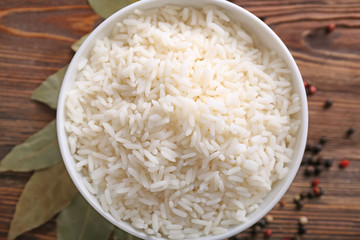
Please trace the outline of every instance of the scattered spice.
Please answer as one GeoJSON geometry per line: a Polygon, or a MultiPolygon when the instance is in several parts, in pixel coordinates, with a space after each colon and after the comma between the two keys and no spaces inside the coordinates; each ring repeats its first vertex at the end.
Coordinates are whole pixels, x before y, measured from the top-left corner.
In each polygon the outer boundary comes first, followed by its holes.
{"type": "Polygon", "coordinates": [[[255,235],[257,235],[260,231],[261,233],[262,228],[257,224],[255,224],[252,229],[252,234],[255,235]]]}
{"type": "Polygon", "coordinates": [[[300,194],[297,194],[294,198],[294,202],[302,200],[301,199],[301,198],[300,194]]]}
{"type": "Polygon", "coordinates": [[[295,204],[296,204],[296,208],[297,210],[301,210],[304,206],[304,203],[300,201],[296,201],[295,204]]]}
{"type": "Polygon", "coordinates": [[[310,193],[309,191],[307,195],[308,199],[313,199],[315,196],[313,192],[314,191],[310,191],[310,193]]]}
{"type": "Polygon", "coordinates": [[[350,161],[346,159],[342,159],[340,162],[339,166],[341,167],[339,168],[345,168],[349,166],[350,165],[350,161]]]}
{"type": "Polygon", "coordinates": [[[301,235],[305,234],[307,231],[304,225],[299,225],[298,229],[298,233],[301,235]]]}
{"type": "Polygon", "coordinates": [[[299,219],[299,223],[303,225],[307,224],[308,222],[308,218],[305,216],[301,216],[299,219]]]}
{"type": "Polygon", "coordinates": [[[321,192],[319,187],[313,187],[313,192],[316,197],[320,196],[320,194],[321,192]]]}
{"type": "Polygon", "coordinates": [[[314,95],[317,91],[317,88],[313,85],[311,85],[308,87],[310,95],[314,95]]]}
{"type": "Polygon", "coordinates": [[[264,228],[266,226],[266,222],[267,223],[265,218],[263,218],[259,220],[258,225],[262,228],[264,228]]]}
{"type": "Polygon", "coordinates": [[[319,176],[320,175],[322,171],[320,167],[321,166],[315,166],[314,173],[315,176],[319,176]]]}
{"type": "Polygon", "coordinates": [[[314,166],[320,166],[321,165],[323,161],[322,157],[318,157],[314,162],[314,166]]]}
{"type": "Polygon", "coordinates": [[[315,162],[313,157],[309,157],[308,160],[308,165],[312,165],[313,166],[315,162]]]}
{"type": "Polygon", "coordinates": [[[322,136],[319,141],[320,144],[323,145],[327,143],[328,141],[327,137],[326,136],[322,136]]]}
{"type": "Polygon", "coordinates": [[[305,151],[312,151],[313,147],[313,144],[311,143],[307,143],[305,149],[305,151]]]}
{"type": "Polygon", "coordinates": [[[355,133],[356,130],[354,126],[351,126],[346,132],[346,136],[348,137],[355,133]]]}
{"type": "Polygon", "coordinates": [[[314,175],[315,170],[314,166],[310,165],[306,167],[305,172],[305,176],[310,176],[314,175]]]}
{"type": "Polygon", "coordinates": [[[324,108],[326,109],[330,108],[333,104],[333,100],[331,99],[327,99],[324,104],[324,108]]]}
{"type": "Polygon", "coordinates": [[[268,223],[272,223],[274,219],[272,215],[267,215],[266,218],[266,222],[268,223]]]}
{"type": "Polygon", "coordinates": [[[333,159],[326,159],[324,164],[326,168],[330,168],[333,164],[333,159]]]}
{"type": "Polygon", "coordinates": [[[316,179],[318,178],[314,179],[313,179],[312,183],[312,187],[317,187],[319,185],[320,181],[320,179],[316,179]]]}
{"type": "Polygon", "coordinates": [[[304,80],[303,83],[304,83],[304,87],[307,88],[309,87],[309,83],[308,82],[304,80]]]}
{"type": "Polygon", "coordinates": [[[336,24],[334,23],[332,23],[328,25],[327,28],[327,33],[329,33],[333,32],[336,28],[336,24]]]}
{"type": "Polygon", "coordinates": [[[307,196],[308,195],[304,192],[300,193],[300,196],[301,200],[305,199],[307,196]]]}
{"type": "Polygon", "coordinates": [[[266,229],[264,232],[264,236],[266,237],[270,237],[272,234],[272,230],[270,229],[266,229]]]}
{"type": "Polygon", "coordinates": [[[281,207],[282,207],[286,206],[287,202],[285,199],[281,199],[279,203],[281,207]]]}
{"type": "Polygon", "coordinates": [[[319,153],[322,149],[322,145],[320,144],[315,144],[313,148],[313,153],[315,154],[319,153]]]}

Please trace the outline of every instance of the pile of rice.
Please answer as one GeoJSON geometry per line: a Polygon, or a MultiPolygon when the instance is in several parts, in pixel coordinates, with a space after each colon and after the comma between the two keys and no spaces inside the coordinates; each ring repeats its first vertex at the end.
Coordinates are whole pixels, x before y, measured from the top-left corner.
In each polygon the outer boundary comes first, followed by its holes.
{"type": "Polygon", "coordinates": [[[117,23],[109,37],[97,41],[87,59],[83,59],[78,66],[80,71],[66,102],[66,127],[70,149],[76,162],[76,168],[83,176],[83,184],[99,201],[104,211],[108,212],[118,221],[126,221],[150,235],[172,239],[195,238],[210,234],[222,234],[231,226],[247,221],[247,214],[257,209],[271,188],[273,183],[287,174],[287,165],[291,160],[300,122],[294,114],[300,110],[299,97],[292,89],[290,70],[281,58],[274,52],[259,46],[256,40],[214,6],[207,6],[201,9],[172,6],[144,11],[137,10],[124,20],[117,23]]]}

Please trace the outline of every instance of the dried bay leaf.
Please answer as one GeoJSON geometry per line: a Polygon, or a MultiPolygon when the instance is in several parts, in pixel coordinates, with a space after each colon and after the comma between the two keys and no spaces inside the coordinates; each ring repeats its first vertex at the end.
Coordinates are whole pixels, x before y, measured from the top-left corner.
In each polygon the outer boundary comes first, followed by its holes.
{"type": "Polygon", "coordinates": [[[71,49],[75,52],[79,49],[81,45],[86,39],[89,35],[90,33],[83,35],[82,37],[73,44],[71,45],[71,49]]]}
{"type": "Polygon", "coordinates": [[[114,240],[141,240],[141,239],[134,236],[116,227],[115,226],[114,236],[114,240]]]}
{"type": "Polygon", "coordinates": [[[83,195],[79,194],[70,205],[62,211],[57,218],[57,230],[58,240],[67,240],[71,239],[82,240],[104,240],[108,239],[111,234],[113,230],[113,225],[108,221],[104,218],[95,210],[90,205],[82,196],[83,195]]]}
{"type": "Polygon", "coordinates": [[[56,125],[56,121],[54,120],[44,128],[32,136],[23,143],[14,147],[9,154],[8,154],[1,160],[0,165],[0,172],[7,171],[19,171],[17,172],[31,171],[45,168],[53,165],[57,163],[62,160],[61,154],[59,148],[57,138],[56,125]]]}
{"type": "Polygon", "coordinates": [[[89,3],[91,7],[97,14],[103,18],[107,18],[117,11],[137,1],[138,0],[88,0],[89,3]]]}
{"type": "Polygon", "coordinates": [[[39,226],[46,222],[50,219],[57,213],[71,203],[78,191],[69,176],[63,163],[61,162],[49,168],[37,171],[33,174],[27,183],[17,204],[14,216],[10,228],[8,236],[9,239],[14,239],[21,234],[39,226]]]}
{"type": "Polygon", "coordinates": [[[57,103],[60,90],[62,82],[66,72],[68,65],[67,65],[55,73],[49,76],[39,87],[35,89],[31,96],[31,99],[34,100],[42,102],[46,104],[52,108],[55,109],[57,108],[57,103]]]}

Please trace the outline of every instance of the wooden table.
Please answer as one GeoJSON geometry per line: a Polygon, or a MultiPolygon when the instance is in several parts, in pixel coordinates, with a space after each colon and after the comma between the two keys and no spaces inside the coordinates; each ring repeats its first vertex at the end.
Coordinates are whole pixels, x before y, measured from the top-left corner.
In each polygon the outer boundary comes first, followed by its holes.
{"type": "MultiPolygon", "coordinates": [[[[318,93],[309,97],[309,141],[317,142],[321,136],[327,136],[329,140],[320,156],[334,158],[335,162],[331,169],[323,172],[319,178],[326,194],[319,199],[308,201],[300,212],[296,210],[292,200],[297,193],[309,191],[312,178],[303,177],[304,167],[301,168],[294,182],[284,198],[289,203],[283,207],[277,206],[271,211],[275,221],[269,225],[273,232],[272,239],[281,239],[294,236],[297,231],[298,218],[303,215],[309,217],[308,232],[302,239],[360,239],[360,0],[317,0],[313,1],[301,0],[236,0],[235,2],[260,17],[275,31],[288,47],[296,60],[304,79],[318,87],[318,93]],[[350,167],[339,170],[338,163],[344,157],[351,161],[350,167]],[[349,138],[344,137],[346,130],[353,125],[359,130],[349,138]],[[330,98],[335,102],[329,110],[323,110],[324,101],[330,98]],[[327,34],[326,27],[334,23],[338,27],[332,32],[327,34]]],[[[70,45],[77,39],[92,30],[100,21],[85,0],[49,0],[45,1],[29,0],[25,1],[1,0],[0,6],[0,159],[6,155],[15,145],[21,143],[55,117],[55,112],[44,105],[29,99],[31,92],[48,76],[69,62],[73,55],[70,45]]],[[[6,239],[16,203],[31,173],[16,173],[9,172],[0,174],[0,239],[6,239]]],[[[20,239],[56,239],[56,221],[52,220],[42,226],[18,238],[20,239]]],[[[242,236],[250,236],[249,229],[242,236]]],[[[261,233],[256,239],[264,239],[261,233]]]]}

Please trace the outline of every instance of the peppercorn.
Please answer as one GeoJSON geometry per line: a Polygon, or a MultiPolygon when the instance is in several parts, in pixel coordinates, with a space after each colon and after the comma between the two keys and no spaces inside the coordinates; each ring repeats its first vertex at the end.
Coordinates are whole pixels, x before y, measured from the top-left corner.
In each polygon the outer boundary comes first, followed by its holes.
{"type": "Polygon", "coordinates": [[[309,89],[309,93],[312,95],[313,95],[317,92],[317,88],[313,85],[311,85],[307,88],[309,89]]]}
{"type": "Polygon", "coordinates": [[[314,194],[316,197],[320,196],[320,188],[318,187],[313,187],[313,189],[312,189],[314,194]]]}
{"type": "Polygon", "coordinates": [[[333,163],[333,159],[326,159],[324,164],[326,168],[330,168],[331,167],[333,163]]]}
{"type": "Polygon", "coordinates": [[[252,227],[252,234],[255,235],[257,235],[260,231],[261,233],[262,228],[261,230],[261,227],[256,224],[252,227]]]}
{"type": "Polygon", "coordinates": [[[303,83],[304,83],[304,87],[306,88],[310,87],[309,86],[308,82],[304,80],[303,83]]]}
{"type": "Polygon", "coordinates": [[[302,225],[304,225],[308,223],[308,218],[305,216],[301,216],[299,219],[299,223],[302,225]]]}
{"type": "Polygon", "coordinates": [[[336,24],[332,23],[328,25],[327,28],[327,33],[329,33],[333,32],[336,28],[336,24]]]}
{"type": "Polygon", "coordinates": [[[305,192],[301,192],[303,193],[300,193],[300,196],[301,200],[305,199],[307,195],[305,192]]]}
{"type": "Polygon", "coordinates": [[[350,165],[350,161],[346,159],[342,159],[340,162],[339,166],[341,167],[339,168],[345,168],[349,166],[350,165]]]}
{"type": "Polygon", "coordinates": [[[351,126],[346,132],[346,136],[348,137],[355,133],[356,130],[354,126],[351,126]]]}
{"type": "Polygon", "coordinates": [[[308,157],[308,165],[314,165],[314,161],[315,162],[313,157],[308,157]]]}
{"type": "Polygon", "coordinates": [[[319,185],[320,181],[320,179],[316,179],[318,178],[314,179],[313,179],[312,183],[312,187],[317,187],[319,185]]]}
{"type": "Polygon", "coordinates": [[[315,144],[313,148],[313,153],[315,154],[319,153],[322,149],[322,145],[320,144],[315,144]]]}
{"type": "Polygon", "coordinates": [[[320,175],[322,170],[321,169],[319,166],[316,166],[314,170],[314,174],[315,176],[319,176],[320,175]]]}
{"type": "Polygon", "coordinates": [[[307,165],[310,157],[306,157],[304,156],[302,160],[301,165],[307,165]]]}
{"type": "Polygon", "coordinates": [[[306,167],[305,171],[305,175],[308,176],[312,176],[313,175],[315,170],[314,167],[315,166],[310,165],[306,167]]]}
{"type": "Polygon", "coordinates": [[[297,201],[295,202],[296,208],[297,210],[301,210],[304,206],[303,202],[299,201],[297,201]]]}
{"type": "Polygon", "coordinates": [[[298,195],[295,195],[294,200],[295,204],[296,202],[301,200],[301,198],[300,194],[296,194],[298,195]]]}
{"type": "Polygon", "coordinates": [[[322,145],[326,144],[328,140],[326,136],[322,136],[319,140],[319,143],[322,145]]]}
{"type": "Polygon", "coordinates": [[[262,219],[261,218],[257,224],[262,228],[264,228],[266,225],[266,220],[267,219],[263,218],[262,219]]]}
{"type": "Polygon", "coordinates": [[[287,204],[286,200],[285,199],[281,199],[279,202],[280,206],[283,207],[287,204]]]}
{"type": "Polygon", "coordinates": [[[274,219],[272,215],[267,215],[266,218],[266,222],[268,223],[272,223],[274,219]]]}
{"type": "Polygon", "coordinates": [[[312,151],[313,147],[313,144],[311,143],[307,143],[305,149],[305,151],[312,151]]]}
{"type": "Polygon", "coordinates": [[[264,236],[266,237],[270,237],[272,234],[272,230],[270,229],[266,229],[264,232],[264,236]]]}
{"type": "Polygon", "coordinates": [[[304,225],[300,225],[298,228],[298,233],[301,235],[305,234],[307,231],[304,225]]]}
{"type": "Polygon", "coordinates": [[[333,104],[333,100],[329,99],[327,100],[326,100],[324,104],[324,108],[326,109],[330,108],[333,104]]]}
{"type": "Polygon", "coordinates": [[[311,190],[310,193],[309,191],[307,195],[308,199],[313,199],[315,196],[313,192],[311,190]]]}
{"type": "Polygon", "coordinates": [[[320,166],[321,165],[323,161],[322,157],[318,157],[314,162],[314,166],[320,166]]]}

